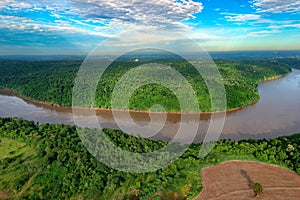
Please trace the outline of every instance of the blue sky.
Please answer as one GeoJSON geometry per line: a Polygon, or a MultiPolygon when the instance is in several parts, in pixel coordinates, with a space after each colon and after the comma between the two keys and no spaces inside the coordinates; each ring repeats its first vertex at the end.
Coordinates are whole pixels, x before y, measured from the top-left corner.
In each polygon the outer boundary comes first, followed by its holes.
{"type": "Polygon", "coordinates": [[[101,42],[113,37],[117,37],[120,32],[137,28],[145,30],[164,30],[171,33],[178,32],[192,39],[208,51],[267,50],[300,50],[300,0],[294,0],[165,0],[37,0],[0,0],[0,54],[16,54],[20,55],[31,54],[86,54],[101,42]]]}

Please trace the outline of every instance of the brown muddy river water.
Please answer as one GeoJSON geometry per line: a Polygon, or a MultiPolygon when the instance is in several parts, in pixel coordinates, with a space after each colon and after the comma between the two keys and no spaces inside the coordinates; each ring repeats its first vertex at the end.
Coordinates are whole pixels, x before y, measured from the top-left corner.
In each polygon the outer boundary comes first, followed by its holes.
{"type": "MultiPolygon", "coordinates": [[[[284,135],[290,135],[296,133],[300,133],[300,70],[293,69],[292,73],[282,78],[267,82],[262,83],[259,87],[260,101],[255,104],[246,107],[240,110],[227,113],[222,133],[220,138],[228,138],[236,140],[250,138],[258,139],[263,138],[273,138],[284,135]]],[[[55,108],[50,108],[46,106],[36,105],[25,101],[17,97],[13,96],[0,95],[0,117],[16,117],[41,123],[62,123],[72,125],[74,124],[73,114],[71,109],[55,108]]],[[[157,135],[152,136],[156,139],[170,140],[176,132],[181,122],[188,127],[195,125],[195,120],[199,120],[200,124],[197,135],[194,142],[201,142],[207,130],[210,119],[210,115],[192,116],[182,121],[180,115],[176,114],[169,114],[163,127],[157,135]]],[[[102,127],[118,129],[111,112],[107,111],[98,111],[97,117],[102,127]]],[[[146,113],[131,113],[131,116],[138,125],[145,126],[149,123],[149,115],[146,113]]],[[[85,120],[84,126],[91,127],[97,127],[88,116],[82,116],[85,120]]],[[[160,114],[153,114],[153,124],[158,123],[157,127],[160,127],[161,119],[160,114]]],[[[125,115],[123,119],[121,116],[122,123],[125,127],[128,120],[125,115]]],[[[186,137],[189,137],[189,131],[186,131],[186,137]]]]}

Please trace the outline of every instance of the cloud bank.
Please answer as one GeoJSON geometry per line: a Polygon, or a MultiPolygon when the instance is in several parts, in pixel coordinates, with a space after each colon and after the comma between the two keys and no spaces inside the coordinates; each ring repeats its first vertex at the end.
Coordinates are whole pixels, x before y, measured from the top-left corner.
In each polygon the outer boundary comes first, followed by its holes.
{"type": "Polygon", "coordinates": [[[138,25],[143,26],[170,29],[184,26],[181,22],[195,17],[193,15],[202,11],[203,7],[201,2],[196,2],[192,0],[183,0],[179,1],[169,0],[112,0],[89,0],[85,1],[77,0],[42,0],[38,1],[32,0],[5,0],[0,3],[0,8],[5,8],[8,10],[24,10],[28,11],[42,10],[52,12],[58,17],[67,14],[69,18],[78,17],[92,21],[116,23],[118,25],[126,27],[130,25],[134,26],[138,25]]]}

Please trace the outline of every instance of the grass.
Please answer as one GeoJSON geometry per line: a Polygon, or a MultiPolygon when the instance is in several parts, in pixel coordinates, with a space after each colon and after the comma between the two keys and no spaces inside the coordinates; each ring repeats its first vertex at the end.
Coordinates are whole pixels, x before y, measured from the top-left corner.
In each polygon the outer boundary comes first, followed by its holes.
{"type": "MultiPolygon", "coordinates": [[[[111,169],[103,165],[92,156],[81,143],[75,128],[65,125],[52,125],[46,124],[38,125],[28,121],[7,118],[0,120],[0,150],[1,154],[0,161],[0,198],[6,195],[12,198],[41,199],[117,199],[125,199],[137,191],[142,200],[147,199],[158,194],[162,197],[166,195],[187,195],[187,199],[194,199],[202,190],[202,181],[200,177],[200,171],[205,167],[215,165],[228,160],[247,160],[263,162],[279,165],[300,173],[299,156],[300,134],[268,140],[253,140],[233,141],[227,140],[219,141],[209,154],[203,158],[199,158],[200,144],[192,144],[180,158],[168,166],[154,172],[139,174],[132,174],[111,169]],[[289,146],[293,146],[293,150],[289,150],[289,146]]],[[[163,147],[165,143],[128,135],[120,131],[104,129],[105,133],[119,147],[132,152],[149,152],[163,147]]],[[[101,152],[104,156],[106,152],[101,152]]]]}
{"type": "Polygon", "coordinates": [[[35,150],[25,143],[15,140],[4,138],[0,138],[0,192],[13,191],[14,196],[15,195],[22,190],[23,186],[25,186],[27,182],[30,178],[35,172],[38,166],[38,161],[35,150]]]}

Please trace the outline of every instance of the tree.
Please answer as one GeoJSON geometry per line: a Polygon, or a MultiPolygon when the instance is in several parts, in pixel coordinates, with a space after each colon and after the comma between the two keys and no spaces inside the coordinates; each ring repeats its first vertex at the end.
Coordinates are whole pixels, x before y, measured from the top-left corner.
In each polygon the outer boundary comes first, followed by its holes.
{"type": "Polygon", "coordinates": [[[128,195],[128,199],[131,200],[140,200],[140,195],[139,194],[140,190],[133,190],[132,189],[131,194],[128,195]]]}
{"type": "Polygon", "coordinates": [[[260,196],[258,195],[262,194],[263,190],[263,188],[261,184],[259,183],[254,183],[253,188],[253,189],[255,196],[260,196]]]}

